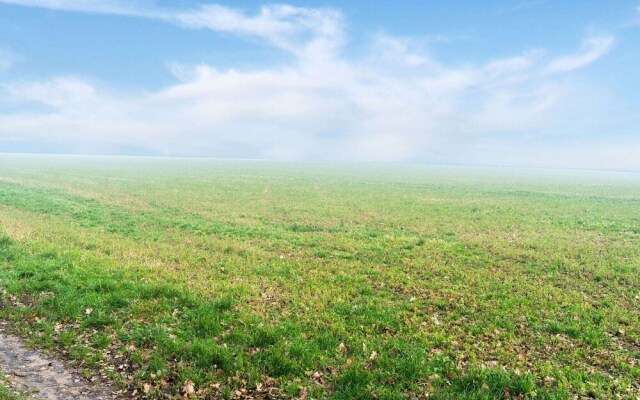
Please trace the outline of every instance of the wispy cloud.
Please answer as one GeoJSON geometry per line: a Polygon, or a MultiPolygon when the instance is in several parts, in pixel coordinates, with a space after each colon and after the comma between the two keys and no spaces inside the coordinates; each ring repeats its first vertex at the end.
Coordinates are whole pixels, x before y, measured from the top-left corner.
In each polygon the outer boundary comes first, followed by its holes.
{"type": "Polygon", "coordinates": [[[301,61],[282,69],[247,72],[217,70],[209,66],[182,67],[180,82],[157,92],[137,93],[111,93],[84,79],[69,77],[37,82],[0,85],[6,96],[18,101],[45,105],[49,110],[0,116],[0,134],[38,142],[66,143],[78,150],[97,149],[103,151],[124,146],[143,148],[153,153],[169,155],[206,155],[287,159],[400,160],[429,158],[433,147],[447,141],[499,131],[527,131],[553,126],[565,116],[563,106],[570,102],[563,84],[541,80],[544,65],[539,64],[540,53],[533,52],[472,67],[457,68],[444,65],[403,45],[404,41],[387,38],[376,43],[369,56],[359,61],[333,60],[329,63],[311,65],[301,61]]]}
{"type": "Polygon", "coordinates": [[[261,7],[258,14],[252,16],[238,10],[218,5],[206,5],[197,9],[183,12],[158,14],[165,20],[191,28],[200,29],[209,29],[213,31],[226,32],[263,38],[273,45],[299,55],[307,54],[311,52],[328,52],[332,54],[339,49],[343,41],[342,16],[340,12],[330,9],[316,9],[296,7],[285,5],[270,5],[261,7]]]}
{"type": "Polygon", "coordinates": [[[260,38],[277,47],[300,56],[320,56],[327,53],[332,54],[340,49],[344,39],[342,15],[339,11],[328,8],[308,8],[285,5],[263,5],[257,14],[251,15],[242,10],[215,4],[206,4],[194,9],[180,10],[159,8],[148,2],[137,2],[109,0],[105,1],[95,0],[0,0],[0,3],[67,11],[102,14],[124,15],[150,19],[160,20],[192,29],[204,29],[260,38]]]}
{"type": "Polygon", "coordinates": [[[605,36],[593,37],[583,41],[581,52],[575,54],[558,58],[550,62],[546,70],[549,73],[565,72],[581,68],[599,59],[608,52],[609,52],[614,43],[614,37],[609,35],[605,36]]]}
{"type": "MultiPolygon", "coordinates": [[[[76,152],[117,152],[119,148],[136,147],[153,154],[275,158],[282,159],[383,160],[449,160],[473,156],[461,143],[473,143],[495,134],[513,135],[566,128],[566,120],[596,120],[599,116],[576,103],[576,99],[601,98],[587,86],[574,87],[564,78],[574,70],[587,66],[608,52],[614,41],[611,36],[586,39],[579,52],[549,60],[545,50],[531,50],[478,64],[450,65],[432,56],[422,43],[390,35],[375,35],[367,54],[357,58],[342,55],[346,34],[344,17],[338,10],[294,7],[284,5],[260,7],[256,14],[212,4],[195,9],[171,11],[150,7],[134,9],[124,2],[20,0],[0,0],[0,2],[92,13],[126,14],[168,22],[190,29],[203,29],[254,37],[296,56],[289,64],[279,68],[244,70],[219,70],[210,65],[170,65],[178,81],[158,91],[122,92],[76,76],[59,77],[33,82],[0,82],[0,101],[34,105],[16,112],[0,114],[0,142],[29,142],[61,144],[76,152]],[[459,149],[456,155],[446,159],[442,149],[459,149]]],[[[495,141],[492,149],[502,148],[495,141]]]]}

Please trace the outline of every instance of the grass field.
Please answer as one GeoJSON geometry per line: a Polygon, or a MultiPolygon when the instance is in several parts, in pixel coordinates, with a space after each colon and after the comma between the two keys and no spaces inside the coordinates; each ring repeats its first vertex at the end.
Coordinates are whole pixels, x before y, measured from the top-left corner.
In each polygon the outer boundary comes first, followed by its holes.
{"type": "Polygon", "coordinates": [[[638,398],[640,388],[640,174],[422,166],[342,165],[168,159],[1,155],[0,166],[0,318],[11,321],[15,331],[41,347],[60,352],[83,368],[87,376],[109,376],[137,397],[284,398],[377,399],[430,398],[440,399],[561,398],[638,398]]]}

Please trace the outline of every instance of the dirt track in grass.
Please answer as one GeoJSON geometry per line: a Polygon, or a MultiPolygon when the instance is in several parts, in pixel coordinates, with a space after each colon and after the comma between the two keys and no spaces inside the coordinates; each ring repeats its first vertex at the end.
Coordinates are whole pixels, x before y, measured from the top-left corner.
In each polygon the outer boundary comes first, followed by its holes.
{"type": "Polygon", "coordinates": [[[0,372],[10,379],[10,385],[19,392],[27,394],[32,398],[57,400],[80,399],[98,400],[116,399],[120,398],[116,390],[102,383],[92,383],[82,378],[79,372],[60,361],[39,351],[35,351],[27,348],[23,340],[5,332],[5,327],[0,321],[0,372]]]}

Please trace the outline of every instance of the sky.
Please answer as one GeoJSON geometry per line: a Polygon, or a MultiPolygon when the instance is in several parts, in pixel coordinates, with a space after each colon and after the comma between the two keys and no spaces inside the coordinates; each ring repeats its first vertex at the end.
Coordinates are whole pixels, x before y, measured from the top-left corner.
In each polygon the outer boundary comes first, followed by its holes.
{"type": "Polygon", "coordinates": [[[0,152],[138,155],[297,160],[399,162],[625,170],[640,171],[640,27],[640,0],[548,0],[438,1],[422,0],[318,1],[271,3],[249,0],[213,3],[191,0],[0,0],[0,152]]]}

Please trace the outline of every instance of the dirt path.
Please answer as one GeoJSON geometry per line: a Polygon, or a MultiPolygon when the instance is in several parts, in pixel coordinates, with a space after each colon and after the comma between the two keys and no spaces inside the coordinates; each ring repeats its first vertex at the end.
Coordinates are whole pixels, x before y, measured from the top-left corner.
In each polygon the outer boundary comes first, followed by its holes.
{"type": "Polygon", "coordinates": [[[79,375],[78,371],[66,366],[60,361],[41,352],[31,350],[25,347],[23,340],[11,335],[6,334],[4,325],[0,321],[0,371],[11,379],[12,386],[36,399],[65,400],[78,399],[103,400],[120,398],[114,390],[105,385],[89,383],[79,375]]]}

